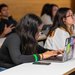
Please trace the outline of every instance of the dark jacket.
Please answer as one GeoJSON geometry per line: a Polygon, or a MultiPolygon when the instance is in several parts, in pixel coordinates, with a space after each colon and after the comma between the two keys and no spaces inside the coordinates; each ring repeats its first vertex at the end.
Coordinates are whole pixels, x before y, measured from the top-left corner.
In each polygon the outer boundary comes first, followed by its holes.
{"type": "MultiPolygon", "coordinates": [[[[7,25],[7,27],[11,25],[12,23],[15,27],[17,23],[16,20],[14,20],[11,16],[9,17],[7,18],[9,19],[5,19],[1,18],[0,21],[0,33],[1,35],[4,30],[5,25],[7,25]]],[[[16,31],[15,30],[15,29],[13,29],[11,33],[16,31]]],[[[9,32],[9,34],[10,34],[10,33],[9,32]]]]}
{"type": "MultiPolygon", "coordinates": [[[[15,66],[19,64],[30,62],[34,62],[35,60],[33,56],[34,55],[25,55],[21,54],[20,49],[20,41],[21,43],[19,36],[15,33],[13,33],[9,35],[4,42],[1,48],[0,53],[0,66],[2,67],[9,68],[15,66]]],[[[38,45],[37,46],[37,50],[36,48],[38,55],[37,53],[37,55],[39,60],[40,60],[40,56],[38,54],[40,53],[42,53],[46,51],[45,49],[38,45]]]]}

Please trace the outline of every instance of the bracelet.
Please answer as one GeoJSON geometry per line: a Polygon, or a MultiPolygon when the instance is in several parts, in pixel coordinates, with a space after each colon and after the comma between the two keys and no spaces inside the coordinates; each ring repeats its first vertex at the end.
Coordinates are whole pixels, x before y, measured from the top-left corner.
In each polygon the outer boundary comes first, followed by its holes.
{"type": "Polygon", "coordinates": [[[42,54],[42,59],[44,59],[43,52],[42,54]]]}
{"type": "Polygon", "coordinates": [[[38,60],[38,58],[36,54],[33,54],[34,58],[35,58],[35,62],[39,61],[38,60]]]}
{"type": "Polygon", "coordinates": [[[43,60],[43,54],[44,53],[40,54],[40,60],[43,60]]]}

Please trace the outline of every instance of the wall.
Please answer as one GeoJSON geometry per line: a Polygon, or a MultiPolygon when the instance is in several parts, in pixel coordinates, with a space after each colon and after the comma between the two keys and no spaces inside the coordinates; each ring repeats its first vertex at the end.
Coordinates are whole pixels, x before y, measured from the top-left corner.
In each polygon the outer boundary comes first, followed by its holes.
{"type": "Polygon", "coordinates": [[[59,7],[68,6],[66,7],[71,7],[71,0],[0,0],[0,3],[4,3],[8,4],[12,15],[13,15],[18,21],[20,17],[21,18],[24,14],[30,13],[28,12],[33,13],[37,13],[35,14],[40,15],[41,11],[42,8],[45,3],[54,3],[58,5],[59,7]]]}
{"type": "Polygon", "coordinates": [[[71,7],[75,14],[75,0],[71,0],[71,7]]]}

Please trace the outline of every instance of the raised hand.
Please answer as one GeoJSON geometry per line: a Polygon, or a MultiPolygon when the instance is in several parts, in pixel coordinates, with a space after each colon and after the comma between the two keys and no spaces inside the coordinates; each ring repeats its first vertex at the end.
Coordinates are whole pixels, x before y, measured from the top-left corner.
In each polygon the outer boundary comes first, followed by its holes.
{"type": "Polygon", "coordinates": [[[12,25],[14,24],[12,24],[9,26],[5,25],[3,33],[0,35],[3,37],[9,33],[13,31],[12,30],[16,27],[12,25]]]}

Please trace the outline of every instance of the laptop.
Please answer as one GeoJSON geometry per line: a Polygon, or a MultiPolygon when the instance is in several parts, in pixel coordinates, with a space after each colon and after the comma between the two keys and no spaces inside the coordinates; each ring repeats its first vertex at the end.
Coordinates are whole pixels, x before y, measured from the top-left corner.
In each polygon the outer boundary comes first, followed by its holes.
{"type": "Polygon", "coordinates": [[[64,62],[72,59],[74,54],[74,52],[75,46],[74,48],[75,42],[75,36],[70,36],[72,37],[67,38],[65,42],[65,48],[64,53],[54,57],[52,57],[48,60],[55,62],[64,62]]]}

